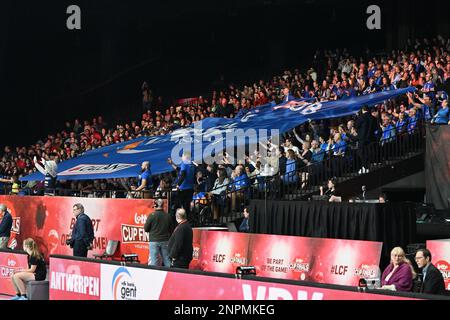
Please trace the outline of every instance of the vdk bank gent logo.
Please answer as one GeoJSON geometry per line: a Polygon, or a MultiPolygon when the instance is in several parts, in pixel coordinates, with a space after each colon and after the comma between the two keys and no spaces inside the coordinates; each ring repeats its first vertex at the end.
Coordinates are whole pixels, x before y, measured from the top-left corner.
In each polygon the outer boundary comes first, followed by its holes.
{"type": "Polygon", "coordinates": [[[133,281],[133,279],[129,271],[125,267],[121,267],[116,270],[112,279],[112,287],[111,287],[113,295],[114,300],[136,300],[137,294],[137,288],[133,281]]]}

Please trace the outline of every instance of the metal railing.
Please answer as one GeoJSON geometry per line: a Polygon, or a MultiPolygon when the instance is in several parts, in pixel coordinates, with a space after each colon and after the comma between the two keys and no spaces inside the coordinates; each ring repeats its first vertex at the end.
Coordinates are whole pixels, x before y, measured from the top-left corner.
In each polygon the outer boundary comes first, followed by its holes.
{"type": "Polygon", "coordinates": [[[241,217],[243,209],[248,203],[250,199],[271,200],[298,200],[308,198],[313,194],[319,192],[319,186],[325,185],[329,179],[336,178],[338,183],[360,175],[359,171],[363,168],[369,172],[399,161],[407,159],[414,155],[421,153],[425,150],[425,127],[423,121],[417,121],[411,130],[407,127],[392,137],[378,140],[363,146],[357,144],[347,144],[347,149],[344,155],[335,155],[336,150],[332,149],[326,152],[323,161],[309,164],[290,172],[283,174],[279,173],[273,176],[259,176],[251,178],[247,186],[239,190],[233,190],[234,181],[227,185],[226,191],[222,196],[221,203],[217,204],[217,199],[208,195],[201,200],[193,200],[192,207],[195,222],[202,226],[217,222],[222,223],[233,221],[241,217]]]}
{"type": "Polygon", "coordinates": [[[397,134],[393,137],[384,140],[376,141],[366,145],[347,145],[347,149],[344,155],[335,155],[333,150],[328,151],[323,161],[307,165],[284,175],[279,174],[267,180],[263,192],[256,192],[253,198],[260,199],[268,198],[274,200],[297,200],[304,199],[319,191],[319,186],[326,185],[327,181],[334,178],[338,183],[352,178],[361,174],[369,172],[398,161],[404,160],[425,150],[425,128],[422,121],[419,121],[413,130],[407,130],[397,134]],[[266,195],[267,190],[270,195],[266,195]]]}

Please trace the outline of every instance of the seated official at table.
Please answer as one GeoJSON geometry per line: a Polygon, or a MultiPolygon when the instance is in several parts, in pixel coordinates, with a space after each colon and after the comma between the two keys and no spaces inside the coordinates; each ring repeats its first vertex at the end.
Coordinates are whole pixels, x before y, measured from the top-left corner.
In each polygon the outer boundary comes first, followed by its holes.
{"type": "Polygon", "coordinates": [[[419,249],[416,253],[415,260],[418,266],[422,272],[422,284],[419,290],[420,293],[428,294],[441,295],[445,295],[445,285],[442,273],[431,263],[432,256],[430,251],[427,249],[419,249]]]}
{"type": "Polygon", "coordinates": [[[410,261],[405,257],[405,253],[403,249],[399,247],[395,247],[391,252],[391,262],[388,266],[384,271],[381,278],[381,289],[396,291],[400,291],[407,292],[411,291],[413,287],[413,280],[416,276],[410,261]]]}
{"type": "Polygon", "coordinates": [[[339,196],[336,189],[336,183],[335,179],[330,179],[328,182],[328,188],[324,193],[324,189],[321,185],[320,190],[320,195],[323,196],[328,196],[329,198],[329,202],[340,202],[342,201],[342,197],[339,196]]]}

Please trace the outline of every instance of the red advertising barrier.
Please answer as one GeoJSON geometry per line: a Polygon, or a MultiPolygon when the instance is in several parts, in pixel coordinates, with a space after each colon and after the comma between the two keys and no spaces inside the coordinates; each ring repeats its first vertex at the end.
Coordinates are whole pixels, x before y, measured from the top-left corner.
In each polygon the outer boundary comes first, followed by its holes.
{"type": "Polygon", "coordinates": [[[166,275],[165,282],[159,300],[245,300],[249,301],[256,300],[360,300],[413,300],[409,298],[388,296],[373,294],[331,289],[302,286],[259,281],[241,280],[226,278],[174,273],[170,272],[166,275]],[[195,282],[195,286],[191,285],[195,282]]]}
{"type": "Polygon", "coordinates": [[[308,281],[312,281],[313,277],[310,276],[311,267],[314,263],[313,253],[315,252],[313,239],[287,236],[265,235],[253,235],[250,240],[249,249],[249,265],[256,267],[257,275],[264,277],[308,281]]]}
{"type": "Polygon", "coordinates": [[[433,241],[427,241],[426,244],[427,249],[431,251],[432,257],[432,261],[436,268],[440,270],[443,276],[446,290],[450,290],[450,240],[435,240],[433,241]]]}
{"type": "Polygon", "coordinates": [[[15,271],[23,270],[24,269],[28,269],[27,255],[25,253],[21,253],[1,251],[0,254],[0,294],[9,295],[15,295],[16,291],[13,286],[11,278],[15,271]]]}
{"type": "Polygon", "coordinates": [[[89,258],[94,254],[103,254],[109,240],[120,240],[120,253],[137,253],[141,262],[146,262],[148,258],[148,235],[143,229],[147,216],[154,211],[153,200],[103,199],[62,197],[32,197],[0,196],[0,203],[4,203],[10,210],[14,220],[14,225],[10,245],[15,244],[21,247],[22,241],[29,237],[34,238],[47,260],[49,255],[55,254],[64,255],[73,255],[72,249],[66,245],[66,240],[71,234],[75,221],[72,212],[73,205],[80,202],[84,207],[86,212],[93,222],[95,238],[94,243],[94,250],[89,251],[89,258]]]}
{"type": "MultiPolygon", "coordinates": [[[[377,242],[275,236],[196,230],[193,238],[194,256],[190,268],[205,271],[234,274],[238,266],[247,265],[255,266],[259,276],[333,284],[355,286],[360,278],[377,278],[382,244],[377,242]]],[[[0,203],[5,203],[13,215],[14,225],[10,244],[22,245],[22,241],[29,237],[35,239],[44,255],[72,255],[72,249],[65,243],[70,234],[75,222],[72,212],[73,205],[79,202],[85,207],[85,211],[92,219],[95,233],[94,250],[89,252],[89,256],[103,253],[109,240],[120,240],[120,253],[138,253],[140,262],[144,264],[148,261],[148,234],[143,229],[147,216],[153,212],[153,200],[100,199],[51,197],[26,197],[2,196],[0,203]]]]}
{"type": "Polygon", "coordinates": [[[50,262],[50,300],[73,300],[77,299],[96,300],[207,300],[328,300],[412,300],[411,298],[364,293],[335,289],[319,288],[293,284],[285,284],[263,281],[243,280],[205,275],[188,274],[117,265],[103,264],[95,262],[82,262],[56,258],[51,257],[50,262]]]}
{"type": "Polygon", "coordinates": [[[377,242],[325,239],[270,235],[252,235],[248,234],[208,231],[203,231],[200,237],[200,254],[199,261],[195,263],[196,268],[203,271],[229,273],[234,274],[238,266],[246,265],[255,266],[258,276],[282,279],[296,280],[341,285],[356,286],[361,278],[379,278],[379,266],[382,247],[382,243],[377,242]]]}
{"type": "Polygon", "coordinates": [[[50,257],[50,277],[49,296],[50,300],[100,300],[101,279],[100,272],[101,264],[97,263],[78,261],[50,257]]]}
{"type": "Polygon", "coordinates": [[[250,235],[243,233],[215,232],[217,231],[203,231],[201,238],[201,247],[199,261],[201,270],[203,271],[227,273],[235,274],[237,266],[248,265],[248,260],[247,258],[250,235]]]}

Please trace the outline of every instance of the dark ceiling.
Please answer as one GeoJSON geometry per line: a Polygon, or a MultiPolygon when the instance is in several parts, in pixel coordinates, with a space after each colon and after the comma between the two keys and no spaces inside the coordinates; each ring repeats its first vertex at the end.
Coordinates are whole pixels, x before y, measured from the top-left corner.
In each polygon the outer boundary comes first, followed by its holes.
{"type": "Polygon", "coordinates": [[[220,75],[224,75],[227,81],[241,83],[276,74],[285,68],[305,67],[317,48],[348,47],[357,52],[369,47],[374,51],[386,49],[405,41],[408,36],[432,35],[449,29],[445,6],[449,2],[428,0],[426,5],[436,9],[426,22],[422,23],[423,3],[415,0],[389,1],[376,1],[383,10],[383,30],[370,32],[365,26],[367,17],[366,8],[374,1],[288,0],[168,1],[62,0],[55,2],[5,0],[0,6],[0,101],[7,123],[0,128],[3,144],[28,144],[34,142],[44,134],[59,129],[65,120],[89,117],[102,114],[107,118],[133,116],[139,112],[140,86],[143,80],[148,80],[156,95],[162,95],[169,103],[172,98],[207,94],[220,75]],[[82,11],[82,31],[68,31],[66,27],[66,8],[73,3],[79,5],[82,11]]]}

